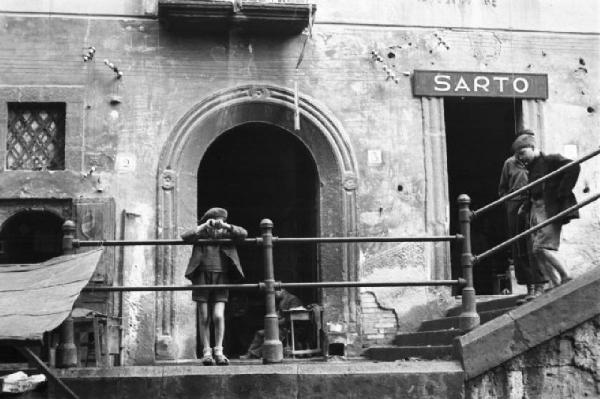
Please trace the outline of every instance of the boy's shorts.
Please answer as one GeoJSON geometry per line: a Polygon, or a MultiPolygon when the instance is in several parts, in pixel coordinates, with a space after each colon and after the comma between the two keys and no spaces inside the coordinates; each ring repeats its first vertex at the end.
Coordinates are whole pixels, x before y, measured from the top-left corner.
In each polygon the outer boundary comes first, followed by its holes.
{"type": "MultiPolygon", "coordinates": [[[[197,271],[192,276],[191,280],[193,285],[207,285],[228,284],[229,280],[226,273],[205,271],[197,271]]],[[[228,289],[218,289],[214,290],[204,289],[194,289],[192,292],[192,300],[199,302],[209,302],[213,303],[218,302],[228,302],[228,289]]]]}

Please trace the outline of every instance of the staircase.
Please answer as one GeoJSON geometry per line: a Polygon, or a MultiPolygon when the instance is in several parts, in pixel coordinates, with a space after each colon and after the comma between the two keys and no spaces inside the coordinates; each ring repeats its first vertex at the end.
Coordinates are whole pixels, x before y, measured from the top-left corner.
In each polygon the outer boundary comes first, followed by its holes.
{"type": "MultiPolygon", "coordinates": [[[[432,320],[424,321],[417,332],[397,334],[392,345],[371,347],[364,351],[362,355],[372,360],[385,361],[403,360],[412,358],[427,359],[437,359],[444,360],[457,359],[452,342],[455,337],[462,335],[462,331],[458,329],[459,316],[461,312],[460,297],[456,305],[448,310],[445,317],[432,320]]],[[[480,316],[480,322],[483,324],[507,312],[517,306],[516,301],[525,295],[490,295],[490,296],[477,296],[477,311],[480,316]]]]}

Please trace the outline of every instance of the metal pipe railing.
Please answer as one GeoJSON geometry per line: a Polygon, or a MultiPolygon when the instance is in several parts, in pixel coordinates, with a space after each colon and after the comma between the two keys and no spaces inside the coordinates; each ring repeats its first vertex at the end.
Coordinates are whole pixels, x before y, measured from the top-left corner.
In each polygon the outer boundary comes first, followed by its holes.
{"type": "Polygon", "coordinates": [[[145,292],[182,291],[189,291],[197,289],[215,290],[219,289],[240,290],[261,290],[265,287],[263,283],[253,283],[251,284],[226,284],[204,285],[168,285],[146,286],[89,286],[83,289],[83,291],[90,292],[126,292],[130,291],[134,292],[147,291],[145,292]]]}
{"type": "Polygon", "coordinates": [[[530,183],[525,186],[498,199],[486,205],[475,211],[473,211],[471,216],[473,219],[480,216],[482,214],[514,197],[524,193],[533,187],[546,181],[547,180],[552,178],[573,166],[586,161],[600,154],[600,148],[592,152],[559,168],[552,172],[530,183]]]}
{"type": "Polygon", "coordinates": [[[471,213],[470,206],[471,200],[468,195],[463,194],[458,197],[458,204],[459,208],[458,215],[460,230],[462,237],[461,263],[463,278],[466,283],[462,290],[462,308],[459,317],[459,328],[466,332],[471,330],[480,324],[480,318],[476,310],[476,295],[474,287],[473,270],[473,266],[471,250],[471,213]]]}
{"type": "MultiPolygon", "coordinates": [[[[124,246],[142,246],[147,245],[151,246],[172,245],[192,245],[191,243],[178,239],[131,240],[83,240],[73,239],[73,248],[105,246],[107,247],[124,246]]],[[[244,244],[262,244],[262,238],[258,237],[257,238],[235,239],[201,239],[194,241],[194,243],[210,245],[227,244],[233,243],[237,245],[244,244]]]]}
{"type": "Polygon", "coordinates": [[[285,238],[273,237],[273,242],[279,244],[308,243],[351,243],[374,242],[435,242],[454,241],[462,239],[462,235],[448,235],[446,236],[426,236],[404,237],[313,237],[285,238]]]}
{"type": "MultiPolygon", "coordinates": [[[[70,314],[63,322],[60,327],[60,342],[56,349],[56,360],[57,366],[64,368],[76,367],[78,363],[77,348],[74,342],[74,327],[73,320],[70,314]]],[[[74,254],[74,249],[73,244],[76,227],[74,221],[66,220],[62,227],[63,232],[62,247],[64,254],[74,254]]]]}
{"type": "MultiPolygon", "coordinates": [[[[310,243],[351,243],[374,242],[433,242],[456,241],[463,238],[459,233],[458,235],[438,236],[395,237],[309,237],[287,238],[272,237],[272,242],[279,244],[310,243]]],[[[191,245],[190,243],[179,239],[130,240],[90,240],[84,241],[73,238],[72,243],[73,248],[104,246],[111,247],[115,246],[162,245],[191,245]]],[[[251,244],[260,245],[264,242],[262,237],[248,238],[242,240],[224,239],[199,239],[193,243],[198,244],[215,245],[232,243],[237,245],[244,244],[251,244]]]]}
{"type": "Polygon", "coordinates": [[[600,193],[599,193],[561,212],[539,224],[523,232],[522,232],[508,240],[476,256],[473,256],[473,263],[475,264],[505,248],[524,237],[542,228],[559,220],[570,213],[583,207],[599,199],[600,197],[600,193]]]}
{"type": "Polygon", "coordinates": [[[262,348],[263,363],[280,363],[283,359],[283,348],[282,343],[279,339],[278,316],[276,307],[274,271],[273,254],[273,245],[272,234],[273,224],[271,220],[267,219],[263,219],[260,224],[262,234],[264,275],[266,313],[264,319],[264,340],[262,348]]]}
{"type": "MultiPolygon", "coordinates": [[[[431,286],[462,286],[466,284],[465,279],[460,278],[456,280],[436,280],[402,281],[370,282],[337,281],[321,282],[294,282],[286,283],[278,281],[273,282],[275,290],[282,288],[334,288],[357,287],[408,287],[431,286]]],[[[243,290],[265,290],[266,286],[263,282],[248,284],[229,284],[207,285],[179,285],[157,286],[95,286],[83,288],[87,292],[116,292],[139,291],[189,291],[197,289],[217,290],[218,289],[243,290]]]]}
{"type": "Polygon", "coordinates": [[[434,286],[463,286],[467,283],[464,279],[460,278],[456,280],[433,280],[411,281],[370,282],[308,282],[276,283],[276,288],[320,288],[369,287],[411,287],[434,286]]]}
{"type": "MultiPolygon", "coordinates": [[[[223,288],[235,290],[246,290],[257,289],[265,292],[266,315],[264,320],[265,332],[265,342],[263,346],[263,363],[277,363],[283,360],[283,348],[279,339],[278,320],[275,304],[275,289],[287,287],[305,287],[324,288],[347,287],[380,287],[403,286],[407,287],[426,286],[464,286],[469,284],[464,280],[402,281],[368,282],[340,281],[320,282],[294,282],[286,283],[275,281],[273,259],[273,244],[336,243],[389,242],[440,242],[463,241],[465,237],[461,234],[438,236],[396,237],[313,237],[279,238],[272,235],[273,224],[268,218],[260,222],[262,237],[241,240],[225,239],[201,239],[190,243],[178,239],[134,240],[99,240],[81,241],[74,238],[75,226],[73,222],[67,221],[63,226],[63,253],[72,253],[76,248],[98,246],[112,247],[117,246],[160,245],[198,245],[233,244],[237,245],[248,244],[260,245],[263,249],[264,282],[253,284],[195,285],[147,286],[104,286],[88,287],[83,290],[90,292],[99,291],[113,292],[136,291],[186,291],[202,288],[209,290],[223,288]]],[[[64,364],[68,367],[76,361],[76,354],[68,352],[69,361],[64,364]]],[[[66,327],[72,329],[72,324],[65,323],[66,327]]]]}

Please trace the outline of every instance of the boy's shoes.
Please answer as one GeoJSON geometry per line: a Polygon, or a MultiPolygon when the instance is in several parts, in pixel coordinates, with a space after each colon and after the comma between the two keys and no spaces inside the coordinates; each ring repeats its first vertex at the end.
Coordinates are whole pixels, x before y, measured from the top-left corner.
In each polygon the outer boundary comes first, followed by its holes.
{"type": "Polygon", "coordinates": [[[545,290],[544,288],[544,284],[535,284],[534,293],[533,295],[535,299],[536,298],[544,294],[545,290]]]}
{"type": "Polygon", "coordinates": [[[534,298],[530,295],[523,296],[525,297],[516,300],[516,305],[521,305],[533,299],[534,298]]]}
{"type": "Polygon", "coordinates": [[[201,360],[203,365],[207,366],[211,366],[215,364],[215,360],[213,358],[210,354],[205,354],[202,358],[201,360]]]}
{"type": "Polygon", "coordinates": [[[229,365],[229,361],[225,355],[223,353],[223,347],[221,346],[215,346],[213,349],[213,354],[216,361],[216,364],[221,366],[228,365],[229,365]]]}
{"type": "Polygon", "coordinates": [[[526,295],[522,298],[516,301],[516,304],[519,305],[523,304],[530,301],[534,299],[534,294],[535,290],[534,289],[534,285],[527,285],[528,291],[526,295]]]}
{"type": "Polygon", "coordinates": [[[218,355],[215,355],[216,364],[222,366],[229,365],[229,361],[227,357],[225,355],[221,354],[216,354],[218,355]]]}

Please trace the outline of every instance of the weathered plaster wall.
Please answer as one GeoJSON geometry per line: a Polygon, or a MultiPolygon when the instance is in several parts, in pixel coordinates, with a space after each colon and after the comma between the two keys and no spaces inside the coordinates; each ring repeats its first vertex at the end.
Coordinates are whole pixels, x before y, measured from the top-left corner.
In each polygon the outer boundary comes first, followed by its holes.
{"type": "MultiPolygon", "coordinates": [[[[123,210],[137,215],[134,227],[127,234],[131,240],[156,237],[157,164],[160,151],[178,121],[194,105],[216,91],[242,84],[262,82],[292,88],[297,79],[300,92],[320,101],[341,122],[350,139],[359,164],[358,193],[358,235],[414,235],[428,233],[424,217],[427,198],[421,101],[411,95],[410,73],[415,69],[434,69],[548,73],[551,97],[544,103],[544,142],[548,151],[562,151],[565,144],[575,144],[581,154],[600,145],[597,129],[600,103],[599,40],[596,34],[529,32],[510,32],[514,24],[526,30],[522,17],[531,14],[542,15],[534,29],[571,25],[565,14],[555,18],[567,6],[562,2],[552,2],[552,7],[541,7],[539,1],[518,2],[528,13],[508,12],[503,1],[497,1],[495,6],[474,0],[467,2],[416,1],[410,12],[404,2],[382,2],[364,9],[365,2],[322,2],[300,69],[295,69],[303,38],[228,37],[203,34],[192,36],[164,31],[156,20],[53,16],[0,15],[0,69],[0,86],[81,86],[84,90],[81,117],[82,142],[78,151],[70,155],[82,166],[63,172],[5,172],[0,175],[0,197],[27,198],[49,195],[56,198],[93,197],[115,197],[119,216],[123,210]],[[395,56],[385,60],[400,78],[399,85],[385,79],[385,74],[370,56],[371,49],[395,56]],[[373,20],[386,24],[416,24],[416,16],[427,17],[435,27],[371,26],[373,20]],[[96,46],[96,60],[84,64],[80,58],[87,46],[96,46]],[[121,81],[101,62],[104,58],[114,62],[125,75],[121,81]],[[368,164],[368,150],[381,150],[382,163],[368,164]],[[485,19],[491,28],[502,23],[502,30],[470,29],[485,19]],[[342,23],[349,12],[356,24],[342,23]],[[129,158],[131,168],[118,161],[129,158]],[[111,106],[110,99],[117,98],[122,102],[111,106]],[[448,13],[450,7],[464,14],[448,13]],[[93,165],[96,169],[92,176],[87,173],[93,165]],[[439,37],[450,47],[440,46],[439,37]]],[[[433,272],[426,245],[361,244],[359,277],[364,280],[427,279],[433,272]]],[[[449,295],[443,290],[407,289],[369,289],[385,309],[394,309],[402,329],[413,330],[423,318],[440,314],[449,295]]],[[[566,227],[562,255],[575,275],[598,263],[600,249],[595,238],[600,225],[600,208],[596,205],[582,211],[583,218],[566,227]]],[[[151,298],[131,296],[128,303],[132,316],[130,346],[154,341],[151,298]],[[144,301],[142,308],[130,301],[144,301]]],[[[123,281],[152,283],[155,271],[155,249],[146,247],[133,253],[123,268],[132,272],[123,281]]],[[[600,190],[600,160],[585,164],[575,193],[580,198],[600,190]]],[[[590,31],[594,13],[590,11],[582,24],[565,30],[590,31]]],[[[121,216],[117,223],[117,237],[124,236],[121,216]]],[[[191,342],[180,342],[188,353],[191,342]]],[[[176,276],[176,283],[184,282],[183,276],[176,276]]]]}
{"type": "Polygon", "coordinates": [[[319,17],[322,21],[355,24],[392,25],[403,25],[435,27],[440,26],[463,28],[477,28],[525,30],[545,30],[555,32],[599,32],[599,7],[597,3],[584,0],[529,0],[525,1],[513,0],[411,0],[405,1],[381,0],[374,3],[367,1],[317,0],[319,11],[319,17]]]}
{"type": "Polygon", "coordinates": [[[93,15],[115,15],[148,16],[155,16],[157,12],[158,0],[108,0],[104,1],[78,0],[4,0],[0,6],[0,11],[20,13],[24,12],[29,13],[55,13],[93,15]]]}
{"type": "MultiPolygon", "coordinates": [[[[583,0],[412,0],[399,2],[394,0],[380,0],[375,3],[362,0],[349,1],[339,0],[312,0],[312,4],[317,4],[319,11],[318,17],[320,21],[331,23],[416,26],[425,27],[487,28],[491,29],[542,30],[557,32],[600,32],[600,10],[597,3],[583,0]]],[[[76,0],[3,0],[0,11],[16,12],[86,14],[146,16],[156,15],[158,7],[158,0],[106,0],[101,2],[76,0]]],[[[262,3],[276,3],[280,0],[256,0],[262,3]]],[[[298,0],[299,4],[308,0],[298,0]]]]}
{"type": "Polygon", "coordinates": [[[498,399],[521,398],[537,399],[568,398],[600,398],[600,316],[586,322],[484,374],[468,381],[466,385],[467,393],[466,397],[472,399],[498,399]]]}

